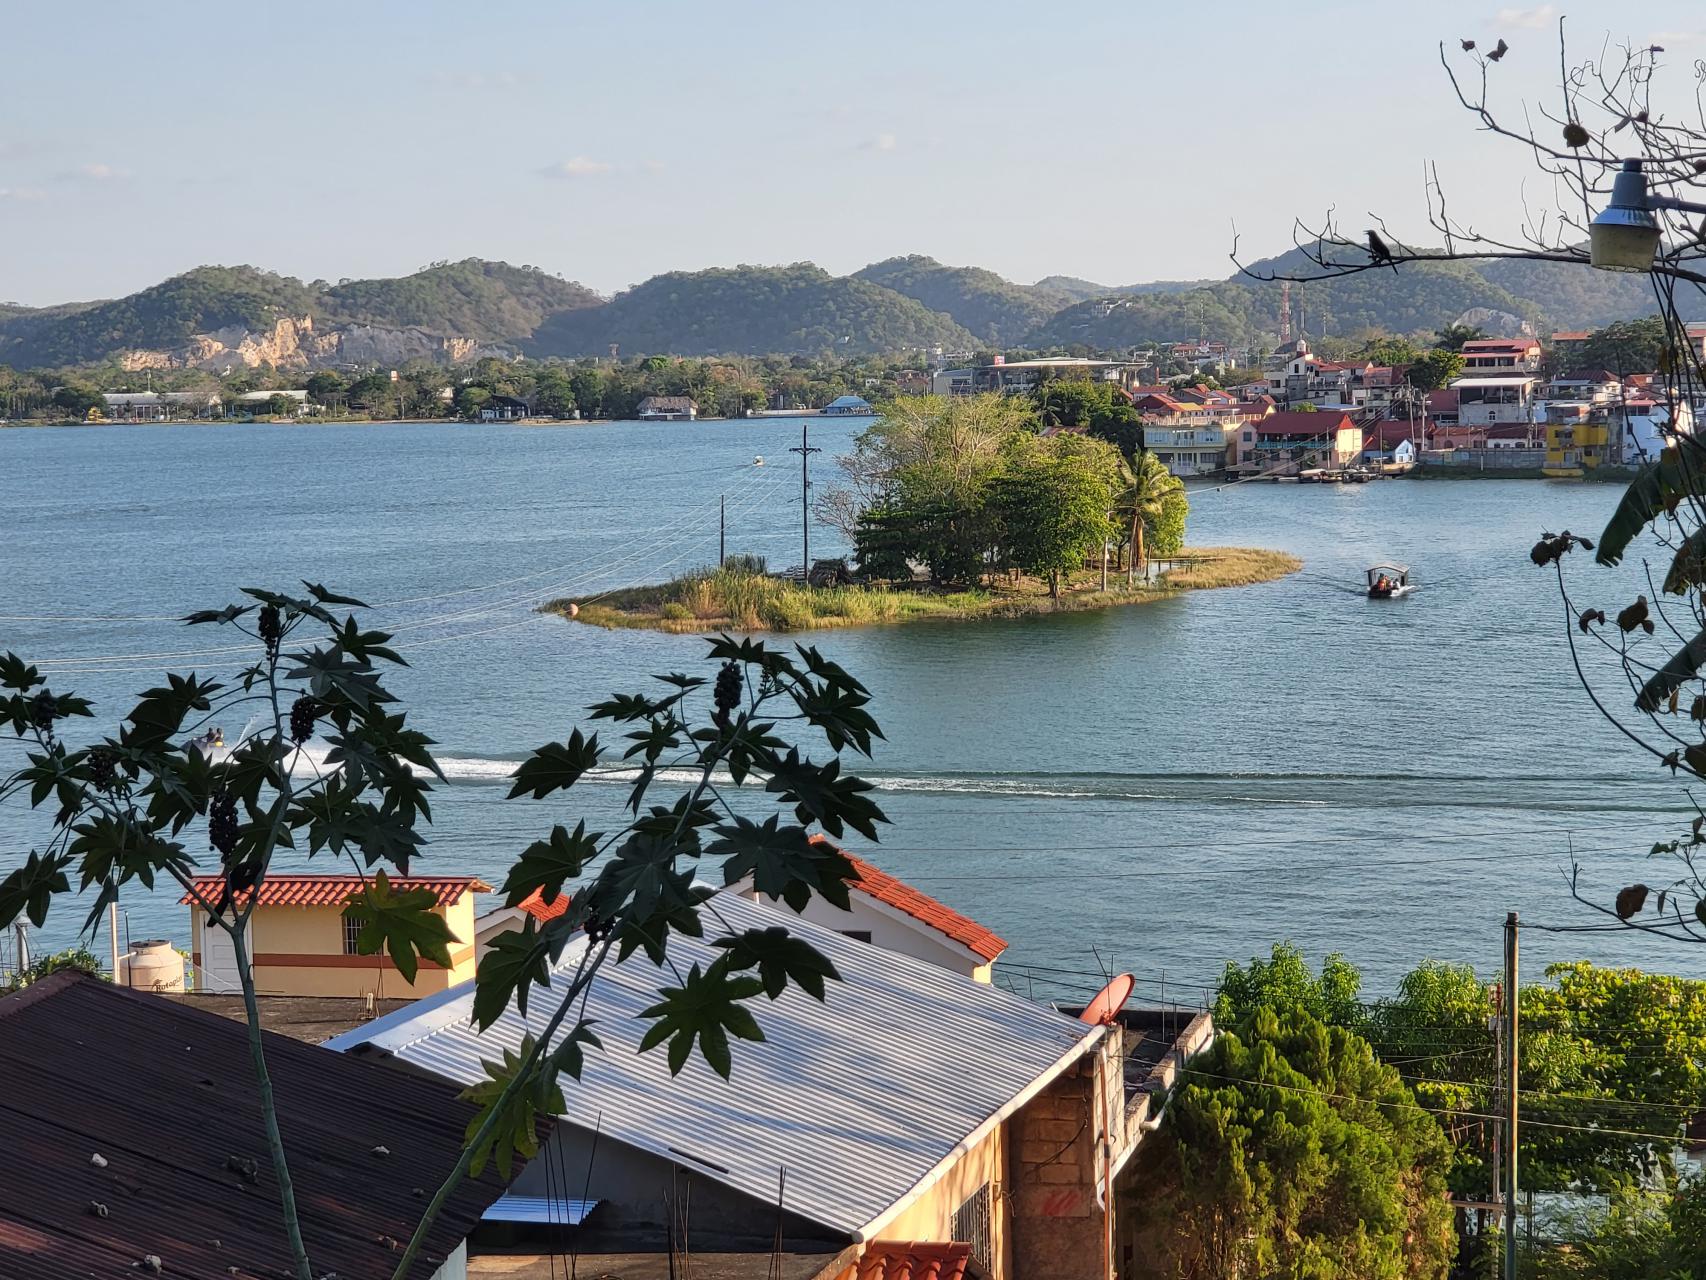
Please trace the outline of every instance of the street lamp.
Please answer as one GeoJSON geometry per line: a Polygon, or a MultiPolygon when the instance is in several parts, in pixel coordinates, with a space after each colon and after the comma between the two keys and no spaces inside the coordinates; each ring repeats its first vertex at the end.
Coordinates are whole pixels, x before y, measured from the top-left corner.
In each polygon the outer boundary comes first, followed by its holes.
{"type": "Polygon", "coordinates": [[[1610,203],[1593,219],[1589,229],[1590,264],[1595,268],[1617,272],[1640,273],[1650,271],[1660,246],[1661,232],[1656,211],[1665,210],[1706,214],[1706,206],[1651,192],[1640,159],[1626,159],[1615,178],[1610,203]]]}

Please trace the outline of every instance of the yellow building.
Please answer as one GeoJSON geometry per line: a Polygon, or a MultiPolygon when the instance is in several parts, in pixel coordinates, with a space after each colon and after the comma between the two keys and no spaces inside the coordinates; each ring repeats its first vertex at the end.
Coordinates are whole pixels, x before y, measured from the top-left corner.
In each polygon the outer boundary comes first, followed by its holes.
{"type": "MultiPolygon", "coordinates": [[[[360,955],[355,948],[360,925],[343,917],[343,906],[362,883],[357,876],[273,874],[264,879],[248,927],[247,949],[258,995],[411,998],[441,992],[475,977],[474,895],[492,891],[490,886],[471,876],[395,877],[389,881],[394,892],[427,889],[437,896],[435,912],[445,919],[453,938],[450,968],[422,958],[413,984],[406,982],[388,955],[360,955]]],[[[241,984],[231,935],[211,922],[188,894],[180,901],[190,905],[192,953],[197,990],[236,991],[241,984]]],[[[194,887],[201,896],[216,903],[225,888],[221,877],[198,877],[194,887]]]]}
{"type": "Polygon", "coordinates": [[[1604,465],[1609,459],[1611,432],[1607,422],[1549,423],[1546,428],[1547,455],[1543,470],[1546,475],[1563,477],[1580,476],[1587,470],[1604,465]]]}

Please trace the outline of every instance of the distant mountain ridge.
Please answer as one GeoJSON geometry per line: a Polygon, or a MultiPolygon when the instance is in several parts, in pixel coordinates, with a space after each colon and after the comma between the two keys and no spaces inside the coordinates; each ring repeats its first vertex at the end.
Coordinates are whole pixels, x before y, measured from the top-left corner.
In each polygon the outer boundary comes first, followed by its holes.
{"type": "MultiPolygon", "coordinates": [[[[613,344],[622,355],[858,355],[1061,348],[1116,352],[1159,341],[1208,337],[1239,347],[1273,342],[1280,329],[1281,285],[1240,273],[1220,281],[1161,281],[1116,287],[1058,274],[1025,286],[982,268],[952,266],[916,255],[886,259],[843,277],[808,263],[665,273],[607,300],[581,284],[532,268],[476,259],[439,263],[399,278],[308,282],[247,266],[202,266],[122,298],[38,308],[0,303],[0,364],[23,368],[118,364],[128,369],[273,365],[280,368],[394,364],[417,358],[453,362],[484,354],[578,357],[607,355],[613,344]]],[[[1293,317],[1309,335],[1427,334],[1468,314],[1507,326],[1590,328],[1654,312],[1646,281],[1565,263],[1507,261],[1423,263],[1292,285],[1293,317]]],[[[1307,274],[1308,259],[1296,250],[1252,265],[1254,274],[1307,274]]],[[[1706,299],[1689,318],[1706,316],[1706,299]]]]}

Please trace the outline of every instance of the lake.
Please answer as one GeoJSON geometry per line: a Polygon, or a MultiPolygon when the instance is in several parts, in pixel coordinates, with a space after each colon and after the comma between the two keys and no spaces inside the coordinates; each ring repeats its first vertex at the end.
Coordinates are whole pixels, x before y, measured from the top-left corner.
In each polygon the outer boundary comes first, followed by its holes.
{"type": "MultiPolygon", "coordinates": [[[[998,970],[1039,996],[1081,992],[1105,966],[1135,972],[1143,998],[1197,1000],[1225,964],[1290,938],[1312,956],[1342,950],[1381,992],[1424,956],[1496,967],[1506,910],[1538,925],[1589,926],[1601,920],[1571,900],[1565,877],[1573,850],[1601,896],[1641,874],[1641,855],[1689,812],[1685,793],[1597,718],[1571,671],[1555,583],[1526,556],[1542,529],[1599,532],[1621,487],[1530,482],[1384,482],[1349,487],[1246,484],[1192,494],[1191,543],[1276,547],[1302,556],[1306,569],[1284,581],[1093,613],[817,633],[811,640],[871,686],[886,739],[866,769],[893,824],[872,859],[995,929],[1013,944],[998,970]],[[1405,602],[1369,603],[1357,589],[1364,566],[1382,558],[1408,562],[1424,589],[1405,602]]],[[[90,427],[0,431],[0,649],[59,664],[55,683],[91,695],[109,716],[163,670],[229,671],[224,634],[172,624],[170,616],[231,601],[238,586],[314,580],[369,600],[413,666],[392,681],[452,777],[437,793],[426,870],[500,877],[518,850],[560,820],[613,818],[626,792],[616,780],[575,789],[572,803],[506,801],[504,777],[530,748],[567,735],[593,699],[700,660],[697,638],[596,630],[532,612],[541,600],[665,577],[716,560],[720,498],[727,501],[729,550],[800,562],[799,420],[692,424],[90,427]]],[[[1574,956],[1692,973],[1688,948],[1623,932],[1524,933],[1525,968],[1574,956]]],[[[188,936],[175,892],[125,893],[130,936],[188,936]]],[[[825,486],[862,421],[811,420],[814,479],[825,486]]],[[[1575,588],[1611,610],[1645,587],[1577,557],[1575,588]]],[[[0,869],[14,867],[40,828],[20,807],[0,810],[0,869]]],[[[61,904],[35,944],[67,944],[82,914],[61,904]]],[[[813,555],[838,547],[832,530],[813,528],[813,555]]],[[[0,747],[0,768],[21,760],[14,745],[0,747]]]]}

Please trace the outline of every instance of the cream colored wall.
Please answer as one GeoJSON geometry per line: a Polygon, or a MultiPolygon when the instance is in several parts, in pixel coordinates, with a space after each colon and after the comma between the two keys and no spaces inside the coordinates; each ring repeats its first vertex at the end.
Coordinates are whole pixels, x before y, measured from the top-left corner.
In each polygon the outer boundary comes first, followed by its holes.
{"type": "Polygon", "coordinates": [[[250,920],[250,946],[258,994],[317,996],[362,997],[370,992],[381,998],[410,998],[436,993],[472,978],[475,972],[473,895],[467,894],[443,912],[456,942],[451,945],[452,967],[448,969],[421,965],[412,984],[405,981],[387,956],[347,956],[344,951],[342,907],[261,906],[250,920]],[[277,958],[327,957],[326,965],[276,962],[277,958]]]}
{"type": "MultiPolygon", "coordinates": [[[[985,983],[990,982],[990,965],[932,928],[874,900],[867,894],[854,889],[849,895],[852,911],[845,911],[814,894],[800,916],[807,921],[838,932],[856,931],[871,933],[871,945],[927,962],[985,983]]],[[[747,882],[742,889],[745,896],[756,901],[762,896],[747,882]]],[[[764,899],[768,905],[780,905],[776,899],[764,899]]]]}
{"type": "Polygon", "coordinates": [[[1010,1231],[1006,1191],[1008,1184],[1006,1125],[1002,1123],[970,1150],[911,1206],[875,1234],[878,1241],[951,1242],[954,1212],[981,1186],[988,1183],[991,1200],[992,1280],[1009,1280],[1012,1274],[1010,1231]]]}

